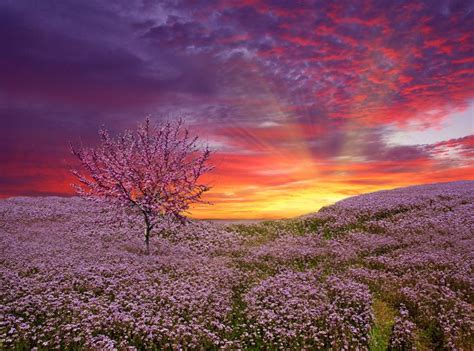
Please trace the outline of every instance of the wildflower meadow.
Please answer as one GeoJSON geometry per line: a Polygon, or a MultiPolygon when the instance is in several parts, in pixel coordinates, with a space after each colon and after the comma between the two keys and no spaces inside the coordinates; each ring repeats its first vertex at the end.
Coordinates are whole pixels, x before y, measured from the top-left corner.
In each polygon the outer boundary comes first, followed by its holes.
{"type": "Polygon", "coordinates": [[[218,350],[402,350],[421,349],[473,350],[474,344],[474,181],[455,182],[411,187],[352,197],[309,215],[293,219],[261,222],[254,224],[221,224],[195,220],[178,229],[150,241],[150,255],[143,253],[143,220],[125,212],[118,218],[110,208],[78,198],[45,197],[41,198],[16,197],[0,201],[0,349],[11,350],[218,350]]]}

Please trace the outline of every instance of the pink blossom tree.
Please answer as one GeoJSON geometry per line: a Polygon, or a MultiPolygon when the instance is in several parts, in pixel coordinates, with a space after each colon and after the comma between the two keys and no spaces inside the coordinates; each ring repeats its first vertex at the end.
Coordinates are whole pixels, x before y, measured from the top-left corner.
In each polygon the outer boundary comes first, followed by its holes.
{"type": "Polygon", "coordinates": [[[135,132],[128,130],[115,138],[111,137],[106,129],[99,130],[101,142],[97,148],[71,148],[72,153],[78,158],[85,172],[71,170],[81,184],[72,184],[79,196],[98,201],[103,201],[122,207],[131,207],[143,216],[145,227],[144,231],[146,254],[149,254],[149,242],[152,229],[160,226],[160,235],[167,227],[163,223],[182,223],[186,220],[184,216],[192,203],[205,203],[201,196],[211,187],[199,183],[199,178],[214,168],[209,164],[210,150],[199,146],[197,137],[192,137],[181,119],[174,123],[167,123],[156,126],[152,126],[148,117],[145,122],[139,125],[135,132]]]}

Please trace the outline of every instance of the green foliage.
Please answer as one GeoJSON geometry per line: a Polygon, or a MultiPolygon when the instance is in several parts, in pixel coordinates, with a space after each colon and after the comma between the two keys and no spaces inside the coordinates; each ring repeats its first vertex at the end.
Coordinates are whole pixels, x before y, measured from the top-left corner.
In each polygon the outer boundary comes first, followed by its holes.
{"type": "Polygon", "coordinates": [[[396,311],[383,301],[379,299],[375,299],[373,305],[373,311],[375,319],[375,323],[370,333],[370,337],[369,348],[372,351],[383,351],[388,349],[389,342],[392,328],[394,321],[396,311]]]}

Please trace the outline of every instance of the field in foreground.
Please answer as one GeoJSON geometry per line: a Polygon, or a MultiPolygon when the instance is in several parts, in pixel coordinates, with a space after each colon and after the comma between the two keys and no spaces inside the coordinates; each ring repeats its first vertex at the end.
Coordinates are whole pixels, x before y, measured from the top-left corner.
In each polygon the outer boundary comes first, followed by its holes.
{"type": "Polygon", "coordinates": [[[469,350],[474,348],[474,180],[385,191],[347,199],[313,214],[296,219],[227,226],[197,221],[167,238],[152,238],[152,254],[148,256],[142,254],[141,223],[120,223],[113,219],[109,210],[76,198],[18,198],[0,201],[0,349],[121,349],[283,349],[372,349],[453,349],[469,350]]]}

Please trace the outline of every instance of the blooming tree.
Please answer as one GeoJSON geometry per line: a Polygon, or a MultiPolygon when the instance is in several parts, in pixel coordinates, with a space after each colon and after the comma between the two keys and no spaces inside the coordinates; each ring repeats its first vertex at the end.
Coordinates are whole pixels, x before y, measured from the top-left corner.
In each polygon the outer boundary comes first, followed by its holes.
{"type": "Polygon", "coordinates": [[[143,124],[139,124],[136,131],[127,131],[115,138],[111,137],[106,129],[100,129],[101,144],[95,148],[71,148],[72,153],[77,157],[86,172],[72,171],[82,185],[73,185],[79,195],[92,200],[106,201],[114,205],[133,208],[143,215],[145,226],[144,230],[146,251],[149,255],[149,240],[152,229],[157,226],[161,227],[160,234],[167,227],[162,224],[185,220],[184,214],[192,203],[203,203],[202,194],[210,189],[209,185],[198,183],[200,176],[214,168],[209,164],[210,150],[199,146],[197,137],[190,136],[181,119],[175,123],[168,123],[157,126],[152,125],[147,117],[143,124]]]}

